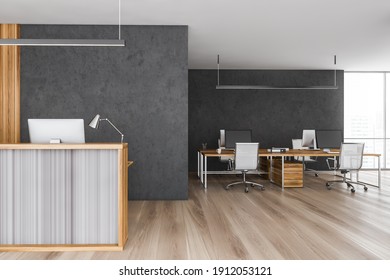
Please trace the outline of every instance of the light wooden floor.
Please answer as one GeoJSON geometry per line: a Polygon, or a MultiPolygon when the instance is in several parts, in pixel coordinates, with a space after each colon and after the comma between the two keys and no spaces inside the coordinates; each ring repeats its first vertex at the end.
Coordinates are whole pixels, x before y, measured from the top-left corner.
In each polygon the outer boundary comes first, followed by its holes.
{"type": "MultiPolygon", "coordinates": [[[[38,253],[0,253],[0,259],[390,259],[390,170],[383,173],[383,189],[370,188],[366,193],[359,186],[353,195],[345,186],[337,186],[329,192],[323,184],[334,176],[323,174],[318,179],[309,174],[305,175],[305,189],[287,189],[282,193],[280,188],[256,177],[248,178],[265,183],[266,191],[251,189],[249,193],[244,193],[243,187],[237,186],[227,191],[223,190],[223,185],[238,179],[232,175],[209,176],[209,189],[205,192],[194,174],[189,174],[189,201],[130,201],[129,206],[129,239],[123,252],[68,252],[38,253]]],[[[363,172],[360,177],[376,183],[375,173],[363,172]]]]}

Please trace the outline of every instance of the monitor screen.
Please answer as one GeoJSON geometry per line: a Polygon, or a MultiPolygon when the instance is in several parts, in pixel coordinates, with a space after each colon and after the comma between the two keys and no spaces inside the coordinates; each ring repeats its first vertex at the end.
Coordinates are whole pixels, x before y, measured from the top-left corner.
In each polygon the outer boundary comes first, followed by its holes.
{"type": "Polygon", "coordinates": [[[315,149],[317,148],[316,141],[316,131],[314,130],[303,130],[302,139],[302,147],[314,148],[315,149]]]}
{"type": "Polygon", "coordinates": [[[85,143],[84,124],[84,119],[28,119],[28,123],[30,139],[30,143],[50,143],[51,140],[60,140],[61,143],[85,143]]]}
{"type": "Polygon", "coordinates": [[[226,130],[225,133],[225,147],[228,149],[235,149],[236,142],[237,143],[248,143],[252,142],[252,135],[251,130],[226,130]]]}
{"type": "Polygon", "coordinates": [[[318,147],[322,149],[326,148],[327,149],[336,148],[340,148],[341,144],[343,141],[343,131],[341,130],[318,130],[316,131],[317,143],[318,147]]]}
{"type": "Polygon", "coordinates": [[[225,147],[225,129],[220,129],[220,140],[219,147],[225,147]]]}

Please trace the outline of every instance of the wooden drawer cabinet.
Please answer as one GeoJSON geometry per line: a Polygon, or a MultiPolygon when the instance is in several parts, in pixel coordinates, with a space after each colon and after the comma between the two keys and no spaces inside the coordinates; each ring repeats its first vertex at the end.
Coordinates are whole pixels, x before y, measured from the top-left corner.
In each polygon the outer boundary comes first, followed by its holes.
{"type": "MultiPolygon", "coordinates": [[[[303,164],[299,162],[289,161],[285,161],[284,164],[284,187],[303,187],[303,164]]],[[[272,178],[275,183],[279,185],[282,185],[282,160],[280,159],[273,159],[272,162],[272,178]]]]}

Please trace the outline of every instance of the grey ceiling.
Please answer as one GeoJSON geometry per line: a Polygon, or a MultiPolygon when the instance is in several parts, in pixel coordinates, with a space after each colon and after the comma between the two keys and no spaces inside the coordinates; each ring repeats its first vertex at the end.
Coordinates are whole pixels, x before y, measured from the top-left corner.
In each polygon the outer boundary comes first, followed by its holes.
{"type": "MultiPolygon", "coordinates": [[[[373,70],[380,71],[385,70],[390,71],[390,0],[227,0],[121,0],[121,23],[135,25],[189,25],[189,67],[193,69],[212,69],[216,67],[216,55],[221,54],[221,68],[253,69],[333,69],[333,55],[337,53],[338,59],[337,69],[365,71],[373,70]]],[[[40,24],[119,24],[119,0],[0,0],[0,23],[40,24]]]]}

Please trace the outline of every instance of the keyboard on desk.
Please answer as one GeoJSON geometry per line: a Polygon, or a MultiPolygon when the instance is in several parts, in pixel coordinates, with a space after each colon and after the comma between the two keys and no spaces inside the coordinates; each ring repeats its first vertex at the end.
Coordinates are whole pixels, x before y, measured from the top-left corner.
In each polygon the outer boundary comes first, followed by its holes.
{"type": "Polygon", "coordinates": [[[323,152],[330,154],[337,154],[340,152],[336,151],[332,151],[329,149],[323,149],[323,152]]]}

